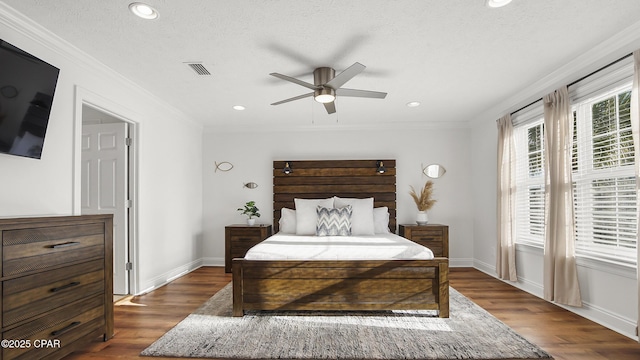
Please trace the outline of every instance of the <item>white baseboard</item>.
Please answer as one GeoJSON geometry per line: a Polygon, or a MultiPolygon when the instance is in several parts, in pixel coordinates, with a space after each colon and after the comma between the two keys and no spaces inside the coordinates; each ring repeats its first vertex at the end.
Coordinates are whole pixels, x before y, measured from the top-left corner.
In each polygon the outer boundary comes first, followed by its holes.
{"type": "Polygon", "coordinates": [[[209,266],[220,267],[220,266],[224,267],[225,265],[225,260],[224,258],[216,257],[207,257],[201,259],[202,261],[202,266],[209,266]]]}
{"type": "Polygon", "coordinates": [[[483,272],[493,277],[496,277],[495,266],[487,263],[482,262],[474,258],[473,262],[473,266],[474,268],[483,272]]]}
{"type": "Polygon", "coordinates": [[[613,313],[601,307],[583,301],[583,306],[580,308],[572,307],[556,304],[561,307],[574,313],[586,318],[610,329],[634,340],[638,341],[639,339],[637,335],[635,335],[636,328],[636,324],[634,320],[620,316],[620,315],[613,313]]]}
{"type": "Polygon", "coordinates": [[[201,258],[190,263],[188,263],[166,272],[142,284],[141,288],[145,289],[135,294],[136,296],[145,294],[157,289],[171,282],[176,279],[181,277],[203,266],[203,262],[201,258]]]}
{"type": "Polygon", "coordinates": [[[450,258],[449,261],[449,266],[452,267],[473,267],[473,259],[467,258],[459,259],[454,259],[450,258]]]}

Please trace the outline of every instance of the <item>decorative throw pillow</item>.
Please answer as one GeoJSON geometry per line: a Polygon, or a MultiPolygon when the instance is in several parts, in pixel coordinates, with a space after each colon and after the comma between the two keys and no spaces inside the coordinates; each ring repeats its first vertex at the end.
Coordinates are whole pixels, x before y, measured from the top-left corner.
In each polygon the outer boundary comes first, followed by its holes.
{"type": "Polygon", "coordinates": [[[315,207],[320,206],[328,208],[333,208],[333,198],[321,199],[306,199],[294,198],[296,217],[296,228],[295,235],[314,235],[316,232],[317,215],[315,207]]]}
{"type": "Polygon", "coordinates": [[[377,234],[386,233],[390,233],[389,226],[389,221],[390,217],[388,207],[378,207],[373,209],[374,223],[374,232],[377,234]]]}
{"type": "Polygon", "coordinates": [[[288,208],[281,208],[281,216],[279,222],[279,233],[288,234],[296,234],[296,211],[288,208]]]}
{"type": "Polygon", "coordinates": [[[374,218],[373,211],[374,201],[373,197],[360,199],[358,198],[346,198],[334,197],[334,208],[341,208],[351,204],[353,211],[351,220],[352,226],[352,235],[375,235],[374,226],[374,218]]]}
{"type": "Polygon", "coordinates": [[[352,206],[347,206],[339,209],[333,208],[326,208],[321,206],[317,206],[317,215],[316,236],[351,236],[351,224],[352,206]]]}

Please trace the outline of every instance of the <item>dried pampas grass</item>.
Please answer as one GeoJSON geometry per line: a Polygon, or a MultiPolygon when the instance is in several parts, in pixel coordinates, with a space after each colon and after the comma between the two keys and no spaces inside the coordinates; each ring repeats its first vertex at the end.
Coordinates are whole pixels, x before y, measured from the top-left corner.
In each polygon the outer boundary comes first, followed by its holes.
{"type": "Polygon", "coordinates": [[[408,193],[411,195],[415,202],[419,211],[426,211],[433,207],[433,205],[438,201],[432,198],[433,192],[433,182],[430,180],[425,183],[419,195],[411,185],[411,191],[408,193]]]}

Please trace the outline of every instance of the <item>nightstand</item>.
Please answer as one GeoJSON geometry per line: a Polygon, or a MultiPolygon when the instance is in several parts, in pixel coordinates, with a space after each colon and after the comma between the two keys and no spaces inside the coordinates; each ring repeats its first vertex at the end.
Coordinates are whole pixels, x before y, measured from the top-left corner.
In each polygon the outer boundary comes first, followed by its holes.
{"type": "Polygon", "coordinates": [[[242,258],[250,248],[268,237],[272,235],[272,225],[258,224],[252,226],[240,224],[230,225],[225,227],[225,272],[230,273],[231,271],[232,258],[242,258]]]}
{"type": "Polygon", "coordinates": [[[423,225],[401,224],[399,227],[399,235],[431,249],[435,257],[449,257],[448,225],[431,224],[423,225]]]}

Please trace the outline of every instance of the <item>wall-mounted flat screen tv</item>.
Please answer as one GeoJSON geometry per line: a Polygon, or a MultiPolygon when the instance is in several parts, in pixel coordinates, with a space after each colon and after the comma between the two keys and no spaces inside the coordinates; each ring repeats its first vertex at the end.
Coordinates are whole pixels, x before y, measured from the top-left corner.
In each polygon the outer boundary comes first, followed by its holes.
{"type": "Polygon", "coordinates": [[[43,146],[59,72],[59,69],[24,51],[0,39],[0,153],[9,154],[40,159],[42,154],[43,146]]]}

